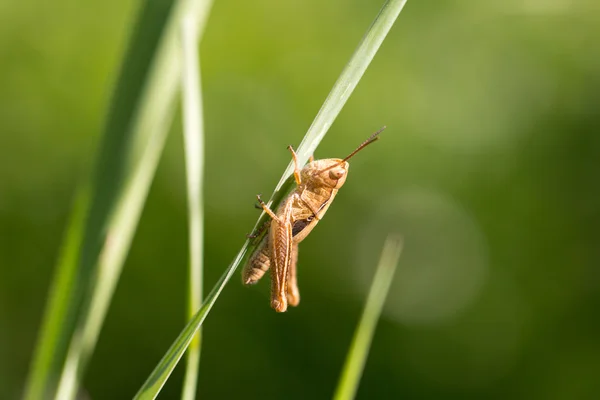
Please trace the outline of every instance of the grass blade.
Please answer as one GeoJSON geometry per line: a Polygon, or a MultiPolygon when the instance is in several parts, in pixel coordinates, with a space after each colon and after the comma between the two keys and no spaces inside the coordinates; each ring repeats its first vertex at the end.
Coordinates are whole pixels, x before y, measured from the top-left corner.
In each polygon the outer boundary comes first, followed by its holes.
{"type": "Polygon", "coordinates": [[[66,350],[66,344],[63,337],[60,323],[66,314],[69,306],[69,291],[64,289],[73,287],[76,274],[76,268],[83,232],[86,214],[90,204],[89,191],[84,189],[79,191],[75,201],[65,237],[63,241],[63,245],[50,292],[40,332],[44,332],[44,340],[38,342],[31,368],[29,379],[24,398],[31,399],[46,398],[53,389],[53,374],[58,374],[59,368],[57,356],[66,350]]]}
{"type": "Polygon", "coordinates": [[[334,398],[336,400],[346,400],[354,398],[359,384],[376,326],[378,321],[402,251],[403,243],[402,238],[390,235],[386,240],[382,251],[381,256],[367,299],[363,312],[346,359],[334,398]]]}
{"type": "Polygon", "coordinates": [[[221,277],[207,297],[198,311],[187,324],[140,389],[134,398],[142,400],[154,399],[158,394],[175,367],[191,341],[196,331],[202,324],[224,287],[235,271],[233,267],[239,265],[246,253],[248,246],[246,243],[226,271],[221,277]]]}
{"type": "MultiPolygon", "coordinates": [[[[200,66],[198,59],[197,25],[194,15],[185,15],[182,22],[182,83],[184,127],[184,134],[186,158],[189,228],[189,246],[190,250],[189,263],[188,318],[193,317],[200,307],[202,300],[203,274],[203,226],[204,222],[203,207],[204,132],[200,66]]],[[[187,356],[187,362],[182,394],[182,400],[194,400],[196,395],[201,345],[201,331],[199,328],[190,344],[187,356]]]]}
{"type": "Polygon", "coordinates": [[[134,133],[129,127],[135,117],[137,107],[145,89],[147,77],[166,19],[172,4],[153,5],[148,2],[142,6],[137,26],[122,69],[105,123],[104,133],[99,147],[94,173],[83,186],[87,188],[89,200],[83,219],[83,226],[80,231],[78,256],[70,259],[68,266],[61,262],[56,271],[57,277],[64,268],[74,272],[71,281],[61,281],[62,286],[53,290],[63,293],[59,302],[54,298],[50,299],[45,323],[40,332],[26,391],[26,399],[50,398],[55,391],[66,356],[67,345],[74,337],[84,299],[89,298],[92,282],[98,272],[98,261],[107,241],[109,225],[128,178],[129,166],[138,163],[133,151],[142,140],[134,138],[134,133]],[[58,337],[61,345],[57,348],[52,336],[58,337]],[[145,41],[145,46],[139,46],[145,41]]]}
{"type": "MultiPolygon", "coordinates": [[[[342,109],[365,72],[403,8],[407,0],[387,0],[362,39],[348,63],[337,80],[325,101],[296,151],[299,165],[304,165],[314,152],[342,109]]],[[[290,162],[275,190],[280,190],[286,179],[293,173],[294,165],[290,162]]]]}
{"type": "MultiPolygon", "coordinates": [[[[403,7],[406,1],[391,0],[386,2],[358,46],[347,65],[342,72],[302,141],[297,151],[299,163],[303,165],[314,152],[357,85],[403,7]]],[[[185,351],[195,333],[201,326],[224,287],[247,254],[255,249],[259,242],[246,240],[241,249],[209,294],[198,312],[194,315],[144,383],[136,395],[136,399],[151,399],[155,398],[170,375],[185,351]]],[[[290,162],[268,203],[272,208],[276,207],[292,185],[293,162],[290,162]]],[[[268,217],[263,212],[255,225],[255,229],[264,223],[268,217]]]]}
{"type": "Polygon", "coordinates": [[[200,1],[177,0],[158,2],[147,0],[142,3],[139,16],[111,103],[99,149],[94,173],[84,187],[89,187],[89,201],[79,239],[71,241],[80,244],[79,256],[69,258],[69,265],[59,265],[57,276],[64,270],[73,271],[72,279],[55,279],[63,286],[52,291],[63,293],[58,302],[55,297],[50,300],[45,321],[39,336],[38,344],[26,390],[26,399],[51,398],[57,386],[56,399],[70,399],[76,395],[81,377],[92,353],[130,245],[152,179],[162,151],[176,100],[180,69],[177,44],[176,23],[184,12],[200,12],[200,1]],[[56,346],[57,339],[69,346],[56,346]]]}

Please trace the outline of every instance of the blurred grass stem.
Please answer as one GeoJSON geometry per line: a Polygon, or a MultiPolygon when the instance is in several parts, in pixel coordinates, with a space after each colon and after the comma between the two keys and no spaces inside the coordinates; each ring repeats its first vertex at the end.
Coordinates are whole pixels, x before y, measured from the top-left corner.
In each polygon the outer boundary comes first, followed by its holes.
{"type": "MultiPolygon", "coordinates": [[[[160,157],[172,118],[180,76],[178,28],[182,15],[190,13],[199,15],[198,24],[204,24],[203,2],[198,0],[176,0],[157,2],[147,0],[142,3],[111,102],[97,156],[94,173],[83,186],[82,192],[89,196],[81,229],[76,224],[70,227],[66,246],[77,246],[81,249],[65,249],[57,269],[52,294],[61,293],[50,297],[26,389],[26,398],[32,400],[54,397],[61,400],[72,399],[77,395],[80,382],[93,351],[141,214],[146,197],[160,157]],[[80,238],[73,238],[70,232],[79,232],[80,238]],[[62,279],[70,274],[72,278],[62,279]]],[[[72,218],[72,224],[80,223],[78,218],[72,218]]]]}
{"type": "Polygon", "coordinates": [[[373,336],[393,278],[403,247],[403,239],[397,236],[389,235],[385,242],[380,259],[367,299],[363,313],[358,325],[344,365],[337,389],[334,396],[334,400],[349,400],[355,397],[369,351],[373,336]]]}
{"type": "MultiPolygon", "coordinates": [[[[203,283],[203,243],[204,239],[203,190],[204,152],[204,131],[200,65],[198,58],[198,45],[197,24],[195,20],[195,15],[185,15],[181,23],[182,73],[182,93],[184,138],[186,159],[189,227],[189,249],[188,318],[192,318],[201,306],[203,283]]],[[[199,329],[190,344],[188,352],[182,395],[182,400],[193,400],[196,396],[201,346],[201,329],[199,329]]]]}

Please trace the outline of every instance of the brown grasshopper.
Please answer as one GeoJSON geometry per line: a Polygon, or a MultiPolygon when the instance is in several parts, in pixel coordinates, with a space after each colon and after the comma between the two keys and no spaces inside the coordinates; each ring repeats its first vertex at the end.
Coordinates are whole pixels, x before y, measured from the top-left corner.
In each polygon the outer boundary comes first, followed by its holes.
{"type": "Polygon", "coordinates": [[[288,146],[294,162],[294,176],[297,186],[281,204],[275,213],[257,196],[259,204],[271,218],[271,223],[261,229],[269,228],[265,238],[249,259],[242,272],[243,283],[249,285],[257,283],[270,267],[271,269],[271,307],[278,312],[285,312],[288,305],[297,306],[300,300],[296,274],[298,251],[298,244],[305,239],[327,211],[341,186],[345,183],[349,167],[348,160],[365,147],[374,142],[385,127],[375,133],[344,159],[325,159],[312,161],[299,170],[296,154],[292,147],[288,146]]]}

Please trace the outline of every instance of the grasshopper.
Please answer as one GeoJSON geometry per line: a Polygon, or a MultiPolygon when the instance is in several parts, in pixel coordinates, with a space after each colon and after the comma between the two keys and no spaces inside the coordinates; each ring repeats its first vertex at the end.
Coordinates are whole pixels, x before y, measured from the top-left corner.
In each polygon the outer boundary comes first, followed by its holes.
{"type": "Polygon", "coordinates": [[[242,272],[243,283],[249,285],[257,283],[270,267],[271,271],[271,307],[278,312],[286,312],[288,305],[295,306],[299,304],[300,298],[297,282],[297,268],[298,244],[306,238],[327,211],[341,186],[346,182],[349,166],[348,160],[365,147],[374,142],[385,128],[383,127],[364,142],[355,150],[343,159],[334,158],[311,161],[300,170],[295,152],[292,147],[288,146],[294,162],[294,177],[297,187],[283,201],[275,213],[264,203],[258,194],[257,198],[260,206],[271,218],[271,222],[260,229],[268,229],[265,238],[249,259],[242,272]]]}

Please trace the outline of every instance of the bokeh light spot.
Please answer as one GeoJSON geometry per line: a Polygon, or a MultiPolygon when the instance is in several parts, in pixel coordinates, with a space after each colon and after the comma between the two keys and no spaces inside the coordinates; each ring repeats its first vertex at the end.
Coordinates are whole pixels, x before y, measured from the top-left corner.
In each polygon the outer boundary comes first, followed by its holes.
{"type": "Polygon", "coordinates": [[[488,265],[485,241],[477,225],[465,210],[450,198],[435,191],[419,188],[406,190],[394,196],[383,199],[368,217],[359,239],[359,262],[355,267],[356,281],[366,292],[374,269],[365,267],[375,265],[384,238],[390,232],[397,232],[405,236],[404,251],[386,305],[385,313],[396,321],[410,325],[436,324],[454,317],[476,298],[485,280],[488,265]]]}

